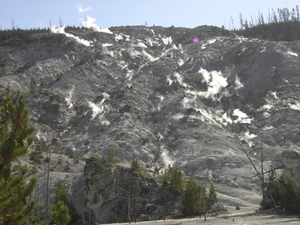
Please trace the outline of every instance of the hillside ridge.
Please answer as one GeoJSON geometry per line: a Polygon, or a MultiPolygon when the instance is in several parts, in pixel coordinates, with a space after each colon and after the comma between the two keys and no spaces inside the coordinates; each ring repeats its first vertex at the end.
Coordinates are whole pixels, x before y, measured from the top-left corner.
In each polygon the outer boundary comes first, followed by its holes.
{"type": "MultiPolygon", "coordinates": [[[[163,169],[170,165],[178,167],[187,177],[192,175],[198,183],[206,186],[213,182],[216,186],[220,201],[232,205],[242,204],[257,205],[261,199],[260,182],[240,145],[244,146],[256,166],[259,167],[261,146],[263,146],[263,158],[266,170],[283,165],[280,159],[281,153],[286,150],[300,152],[299,127],[299,66],[300,42],[279,42],[241,37],[232,32],[216,27],[202,26],[191,29],[186,28],[164,27],[131,26],[126,27],[113,27],[101,32],[92,30],[67,27],[54,28],[48,33],[36,33],[25,39],[19,38],[12,38],[0,41],[0,82],[2,95],[18,91],[26,92],[31,122],[36,127],[35,146],[45,143],[46,151],[66,155],[73,154],[81,160],[94,156],[103,156],[109,148],[113,151],[119,165],[128,167],[133,159],[138,158],[143,167],[150,171],[157,167],[163,169]]],[[[42,164],[38,166],[40,173],[44,169],[42,164]]]]}

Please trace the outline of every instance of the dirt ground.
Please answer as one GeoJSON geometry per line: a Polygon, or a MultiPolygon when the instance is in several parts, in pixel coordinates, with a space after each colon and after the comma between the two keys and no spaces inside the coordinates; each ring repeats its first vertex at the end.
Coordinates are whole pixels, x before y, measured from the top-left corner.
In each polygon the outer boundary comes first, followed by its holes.
{"type": "MultiPolygon", "coordinates": [[[[273,225],[300,224],[300,217],[298,216],[279,215],[270,213],[257,213],[251,208],[245,208],[241,210],[236,210],[232,207],[233,208],[229,208],[228,213],[210,217],[207,217],[205,222],[204,217],[200,219],[199,217],[183,219],[170,219],[153,221],[149,221],[137,222],[138,223],[146,225],[188,225],[206,224],[209,225],[223,225],[227,224],[240,225],[261,225],[268,224],[273,225]]],[[[131,224],[135,224],[134,222],[131,224]]]]}
{"type": "Polygon", "coordinates": [[[284,216],[272,215],[268,215],[263,215],[241,216],[219,217],[210,217],[206,219],[206,223],[202,217],[202,219],[196,218],[187,219],[175,220],[158,221],[152,222],[142,222],[140,223],[147,224],[155,224],[160,225],[158,224],[179,225],[194,225],[198,224],[221,225],[227,224],[246,225],[253,225],[270,224],[274,225],[274,224],[278,225],[293,224],[300,224],[300,220],[299,217],[293,216],[284,216]]]}

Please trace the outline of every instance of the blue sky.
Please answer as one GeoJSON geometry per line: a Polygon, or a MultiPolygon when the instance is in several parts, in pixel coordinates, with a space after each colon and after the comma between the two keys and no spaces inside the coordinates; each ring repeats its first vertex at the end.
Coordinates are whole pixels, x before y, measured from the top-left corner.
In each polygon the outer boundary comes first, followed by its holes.
{"type": "Polygon", "coordinates": [[[258,15],[258,9],[267,18],[268,9],[287,8],[290,10],[298,4],[298,0],[83,0],[0,0],[0,29],[12,29],[12,20],[14,21],[15,27],[23,29],[49,27],[51,21],[51,25],[59,25],[60,19],[64,25],[76,26],[80,26],[84,23],[89,24],[93,23],[102,28],[108,28],[114,26],[137,25],[144,25],[146,22],[150,26],[154,25],[168,27],[172,25],[179,27],[189,27],[191,28],[202,25],[212,25],[221,27],[223,25],[228,29],[232,28],[231,16],[237,29],[239,26],[239,13],[242,13],[243,17],[249,20],[258,15]]]}

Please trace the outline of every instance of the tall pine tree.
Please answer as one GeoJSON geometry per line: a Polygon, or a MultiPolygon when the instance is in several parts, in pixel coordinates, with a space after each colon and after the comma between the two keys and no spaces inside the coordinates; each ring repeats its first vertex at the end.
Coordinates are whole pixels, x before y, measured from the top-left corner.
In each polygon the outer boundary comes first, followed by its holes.
{"type": "Polygon", "coordinates": [[[25,94],[21,94],[13,99],[9,96],[4,99],[4,103],[0,107],[0,224],[6,225],[11,224],[26,224],[33,212],[34,202],[28,200],[28,198],[34,189],[37,179],[32,177],[28,183],[25,182],[25,176],[27,172],[27,167],[19,165],[12,168],[12,162],[14,161],[28,152],[29,148],[33,141],[33,135],[34,127],[28,124],[28,118],[29,110],[25,105],[25,94]]]}
{"type": "MultiPolygon", "coordinates": [[[[59,201],[63,202],[65,206],[63,206],[68,208],[68,212],[70,216],[70,224],[72,224],[79,219],[79,216],[73,203],[73,202],[68,199],[68,196],[66,188],[64,184],[59,180],[56,184],[56,188],[54,192],[54,204],[58,204],[59,201]]],[[[57,207],[56,210],[57,211],[57,207]]],[[[59,212],[55,212],[57,213],[59,212]]]]}
{"type": "Polygon", "coordinates": [[[70,222],[71,218],[71,217],[69,213],[69,209],[67,205],[65,205],[63,201],[59,201],[55,203],[54,203],[51,208],[51,213],[53,220],[54,221],[56,225],[66,225],[70,222]]]}
{"type": "Polygon", "coordinates": [[[173,168],[170,179],[170,182],[169,187],[172,192],[176,194],[180,194],[182,193],[184,188],[184,184],[182,172],[178,169],[177,168],[173,168]]]}
{"type": "Polygon", "coordinates": [[[218,201],[218,200],[214,185],[213,184],[212,182],[210,187],[208,199],[211,205],[212,204],[219,202],[218,201]]]}
{"type": "Polygon", "coordinates": [[[181,203],[182,203],[182,211],[184,215],[190,216],[204,213],[206,211],[207,205],[207,201],[205,193],[205,189],[198,186],[195,182],[192,176],[188,180],[185,185],[185,190],[183,191],[181,203]]]}

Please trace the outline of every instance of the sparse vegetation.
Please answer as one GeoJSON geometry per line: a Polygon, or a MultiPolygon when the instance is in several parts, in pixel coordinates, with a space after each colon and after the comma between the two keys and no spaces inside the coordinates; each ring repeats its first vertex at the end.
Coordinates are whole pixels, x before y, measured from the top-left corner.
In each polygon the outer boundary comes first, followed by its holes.
{"type": "Polygon", "coordinates": [[[102,159],[101,158],[97,156],[93,156],[91,159],[92,163],[96,166],[100,166],[101,162],[102,162],[102,159]]]}
{"type": "Polygon", "coordinates": [[[116,159],[114,154],[112,150],[109,149],[107,153],[107,159],[108,163],[112,164],[114,167],[116,164],[116,159]]]}
{"type": "Polygon", "coordinates": [[[0,77],[7,75],[6,74],[6,68],[5,67],[1,67],[0,70],[0,77]]]}
{"type": "Polygon", "coordinates": [[[75,156],[74,159],[73,159],[75,163],[79,163],[80,162],[79,157],[75,156]]]}
{"type": "Polygon", "coordinates": [[[77,62],[74,66],[76,67],[84,64],[88,61],[87,60],[85,56],[81,56],[79,62],[77,62]]]}
{"type": "Polygon", "coordinates": [[[153,176],[156,181],[159,181],[160,169],[159,170],[157,166],[156,166],[153,172],[153,176]]]}
{"type": "Polygon", "coordinates": [[[69,156],[69,157],[73,159],[74,157],[74,153],[72,151],[69,156]]]}
{"type": "Polygon", "coordinates": [[[70,169],[70,164],[67,160],[66,162],[66,166],[65,164],[64,171],[66,172],[70,170],[71,168],[70,169]]]}
{"type": "Polygon", "coordinates": [[[31,80],[30,87],[30,93],[35,93],[35,82],[32,78],[31,80]]]}
{"type": "Polygon", "coordinates": [[[60,79],[63,77],[63,73],[57,73],[56,76],[56,81],[62,80],[60,79]]]}
{"type": "Polygon", "coordinates": [[[131,169],[136,172],[141,172],[141,168],[140,164],[137,159],[133,159],[131,165],[131,169]]]}
{"type": "Polygon", "coordinates": [[[60,146],[59,141],[55,138],[54,138],[51,143],[52,145],[57,147],[60,146]]]}
{"type": "Polygon", "coordinates": [[[39,92],[41,92],[43,90],[44,86],[44,85],[43,81],[40,81],[39,88],[39,92]]]}
{"type": "Polygon", "coordinates": [[[32,151],[30,154],[30,160],[31,160],[36,163],[40,164],[41,162],[42,157],[42,153],[40,151],[34,150],[36,151],[32,151]]]}
{"type": "Polygon", "coordinates": [[[33,173],[37,173],[38,171],[38,167],[36,166],[32,166],[31,169],[32,174],[33,173]]]}
{"type": "Polygon", "coordinates": [[[300,26],[299,9],[297,4],[296,8],[290,10],[286,8],[274,10],[275,9],[271,9],[266,17],[259,12],[255,19],[251,18],[250,20],[245,19],[241,13],[240,13],[239,17],[240,29],[235,28],[233,20],[231,17],[231,25],[233,30],[238,34],[246,37],[264,39],[274,41],[291,41],[300,40],[300,26]]]}
{"type": "Polygon", "coordinates": [[[47,33],[50,31],[47,29],[24,29],[26,30],[13,27],[13,29],[1,30],[0,31],[0,40],[3,41],[8,39],[13,38],[16,40],[28,40],[32,35],[40,33],[47,33]]]}
{"type": "Polygon", "coordinates": [[[48,156],[43,160],[46,162],[50,162],[50,157],[48,156]]]}

